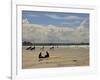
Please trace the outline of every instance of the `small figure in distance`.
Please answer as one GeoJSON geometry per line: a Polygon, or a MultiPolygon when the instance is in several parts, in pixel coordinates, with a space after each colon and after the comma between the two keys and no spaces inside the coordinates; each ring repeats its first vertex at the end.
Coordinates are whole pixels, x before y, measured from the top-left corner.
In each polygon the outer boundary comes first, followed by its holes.
{"type": "Polygon", "coordinates": [[[32,49],[31,47],[31,50],[35,50],[35,45],[32,49]]]}
{"type": "Polygon", "coordinates": [[[32,48],[31,46],[27,48],[25,49],[28,50],[32,48]]]}
{"type": "Polygon", "coordinates": [[[49,48],[51,49],[49,50],[54,50],[54,46],[53,46],[49,48]]]}

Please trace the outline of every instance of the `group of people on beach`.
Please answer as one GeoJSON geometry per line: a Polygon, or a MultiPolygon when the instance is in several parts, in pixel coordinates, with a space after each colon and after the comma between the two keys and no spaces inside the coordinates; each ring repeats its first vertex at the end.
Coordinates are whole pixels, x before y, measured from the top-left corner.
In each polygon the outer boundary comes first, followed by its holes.
{"type": "MultiPolygon", "coordinates": [[[[34,47],[30,46],[27,48],[25,49],[28,50],[35,50],[36,49],[35,45],[34,47]]],[[[53,46],[49,48],[51,49],[49,50],[54,50],[54,46],[53,46]]],[[[44,50],[44,45],[41,49],[40,47],[40,50],[44,50]]]]}

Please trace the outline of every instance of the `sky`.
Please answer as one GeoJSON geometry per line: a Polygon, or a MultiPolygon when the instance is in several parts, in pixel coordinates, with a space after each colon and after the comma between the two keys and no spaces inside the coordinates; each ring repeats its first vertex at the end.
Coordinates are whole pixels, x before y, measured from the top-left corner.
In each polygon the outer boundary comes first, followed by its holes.
{"type": "Polygon", "coordinates": [[[84,43],[90,42],[89,41],[89,14],[83,13],[75,13],[59,12],[46,12],[40,11],[42,12],[38,11],[22,11],[22,21],[23,27],[22,25],[23,29],[23,41],[30,41],[34,43],[40,43],[44,42],[49,43],[73,43],[71,42],[75,43],[85,42],[84,43]]]}

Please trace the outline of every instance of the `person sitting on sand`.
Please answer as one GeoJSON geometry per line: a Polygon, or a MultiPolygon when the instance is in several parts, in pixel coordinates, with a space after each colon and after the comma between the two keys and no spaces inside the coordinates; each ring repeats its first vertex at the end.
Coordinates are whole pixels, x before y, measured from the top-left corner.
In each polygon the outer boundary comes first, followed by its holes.
{"type": "Polygon", "coordinates": [[[40,52],[39,57],[40,58],[48,58],[49,56],[49,54],[46,50],[46,55],[44,56],[42,56],[42,52],[40,52]]]}

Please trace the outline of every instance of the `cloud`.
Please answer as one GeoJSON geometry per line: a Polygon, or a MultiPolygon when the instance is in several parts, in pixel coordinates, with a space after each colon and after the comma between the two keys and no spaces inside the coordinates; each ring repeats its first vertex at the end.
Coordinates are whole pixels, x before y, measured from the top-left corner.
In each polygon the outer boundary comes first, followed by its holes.
{"type": "Polygon", "coordinates": [[[28,17],[38,17],[40,16],[36,15],[30,14],[32,15],[28,15],[28,17]]]}
{"type": "Polygon", "coordinates": [[[78,20],[71,21],[66,20],[62,22],[61,25],[62,26],[66,26],[73,27],[73,28],[78,26],[78,24],[79,26],[81,22],[82,21],[78,20]]]}
{"type": "Polygon", "coordinates": [[[25,24],[29,24],[30,23],[27,18],[26,18],[22,20],[22,23],[25,24]]]}
{"type": "Polygon", "coordinates": [[[80,17],[76,16],[62,16],[64,17],[60,16],[59,16],[55,14],[51,15],[53,14],[46,14],[44,15],[52,19],[58,19],[71,20],[77,20],[82,19],[80,17]]]}
{"type": "Polygon", "coordinates": [[[63,18],[55,14],[51,15],[50,14],[46,14],[44,15],[52,19],[61,19],[63,18]]]}
{"type": "Polygon", "coordinates": [[[70,23],[66,21],[67,22],[63,22],[60,24],[65,25],[72,24],[70,23]]]}
{"type": "Polygon", "coordinates": [[[44,25],[46,26],[42,25],[34,24],[28,24],[30,23],[24,24],[23,22],[23,31],[22,29],[23,37],[23,41],[28,41],[40,43],[38,42],[42,43],[41,42],[53,43],[60,42],[60,43],[62,42],[66,43],[75,42],[89,42],[89,32],[85,26],[83,25],[78,26],[76,29],[70,28],[72,27],[59,27],[52,25],[46,25],[48,26],[44,25]]]}
{"type": "Polygon", "coordinates": [[[76,16],[68,16],[64,18],[68,20],[73,20],[80,19],[80,17],[76,16]]]}

